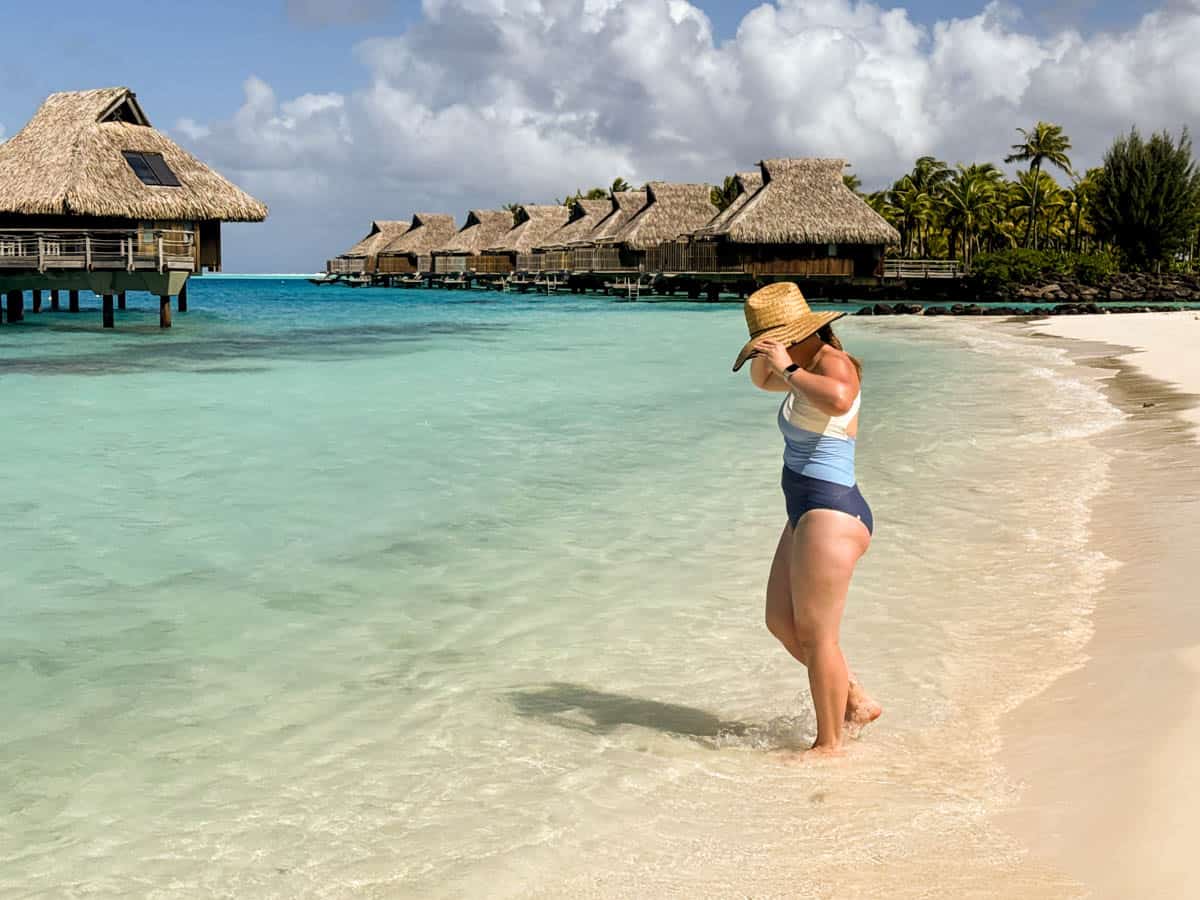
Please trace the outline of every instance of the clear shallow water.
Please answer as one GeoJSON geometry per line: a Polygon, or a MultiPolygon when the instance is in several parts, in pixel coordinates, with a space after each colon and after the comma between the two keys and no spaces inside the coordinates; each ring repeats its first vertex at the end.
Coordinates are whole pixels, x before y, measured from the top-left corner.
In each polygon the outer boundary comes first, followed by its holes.
{"type": "Polygon", "coordinates": [[[858,474],[879,528],[853,587],[843,634],[850,663],[888,710],[844,762],[787,767],[768,751],[805,745],[815,731],[803,672],[762,628],[762,588],[782,519],[776,402],[727,370],[745,333],[739,307],[312,287],[301,281],[193,281],[190,311],[163,335],[150,302],[119,317],[117,332],[101,333],[98,314],[27,316],[28,328],[0,329],[6,562],[0,569],[0,822],[0,896],[745,896],[835,896],[877,893],[884,872],[893,896],[995,890],[1059,897],[1074,890],[1059,874],[1035,868],[989,818],[1014,792],[995,756],[998,717],[1079,660],[1092,595],[1108,564],[1088,549],[1089,503],[1108,479],[1108,458],[1094,439],[1120,417],[1060,352],[982,322],[846,319],[839,331],[867,366],[858,474]]]}

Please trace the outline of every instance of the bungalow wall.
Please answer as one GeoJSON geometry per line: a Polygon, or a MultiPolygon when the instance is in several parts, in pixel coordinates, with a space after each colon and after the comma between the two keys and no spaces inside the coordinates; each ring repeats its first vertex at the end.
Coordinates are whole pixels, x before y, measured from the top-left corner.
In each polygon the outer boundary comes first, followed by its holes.
{"type": "Polygon", "coordinates": [[[504,275],[511,274],[514,270],[516,262],[516,253],[485,253],[476,258],[474,270],[478,274],[490,274],[504,275]]]}
{"type": "Polygon", "coordinates": [[[381,275],[413,275],[420,271],[416,265],[416,257],[405,254],[389,253],[380,255],[376,261],[376,271],[381,275]]]}
{"type": "Polygon", "coordinates": [[[721,244],[717,256],[721,267],[738,268],[747,273],[757,276],[843,277],[871,277],[882,275],[883,246],[831,244],[832,243],[812,245],[784,244],[721,244]]]}

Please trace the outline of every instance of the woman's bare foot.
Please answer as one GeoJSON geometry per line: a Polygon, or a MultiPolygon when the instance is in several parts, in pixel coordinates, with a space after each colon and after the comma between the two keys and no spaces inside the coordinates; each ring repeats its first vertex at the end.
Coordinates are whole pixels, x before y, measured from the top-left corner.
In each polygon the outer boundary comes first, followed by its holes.
{"type": "Polygon", "coordinates": [[[860,729],[879,718],[882,713],[882,706],[867,694],[857,681],[851,681],[849,685],[845,718],[845,722],[860,729]]]}
{"type": "Polygon", "coordinates": [[[819,746],[815,745],[804,751],[789,750],[780,752],[779,757],[785,764],[800,764],[845,757],[846,751],[842,745],[823,745],[819,746]]]}

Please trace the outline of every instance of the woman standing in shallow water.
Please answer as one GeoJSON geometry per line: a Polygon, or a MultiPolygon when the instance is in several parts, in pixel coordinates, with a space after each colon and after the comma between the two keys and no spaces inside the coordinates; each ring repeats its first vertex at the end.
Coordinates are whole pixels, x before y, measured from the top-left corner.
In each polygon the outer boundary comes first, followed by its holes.
{"type": "Polygon", "coordinates": [[[782,483],[788,513],[769,574],[766,601],[766,626],[794,658],[806,666],[817,720],[817,735],[811,751],[828,754],[840,750],[845,725],[862,726],[876,719],[882,711],[850,673],[839,644],[840,623],[854,567],[869,546],[873,530],[873,516],[855,482],[854,457],[861,393],[861,364],[843,350],[829,323],[843,314],[812,312],[796,284],[779,282],[754,292],[744,304],[750,339],[734,362],[735,373],[751,357],[751,381],[760,389],[786,393],[777,418],[785,443],[782,483]]]}

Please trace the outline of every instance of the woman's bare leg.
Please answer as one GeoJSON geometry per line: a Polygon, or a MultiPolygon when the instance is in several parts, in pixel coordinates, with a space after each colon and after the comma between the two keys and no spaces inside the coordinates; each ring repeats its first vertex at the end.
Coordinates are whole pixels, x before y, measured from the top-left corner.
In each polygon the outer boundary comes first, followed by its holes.
{"type": "MultiPolygon", "coordinates": [[[[790,562],[793,551],[793,536],[791,527],[785,523],[782,531],[771,567],[766,594],[766,624],[768,629],[794,658],[803,665],[808,666],[807,652],[797,639],[796,624],[791,592],[790,562]]],[[[847,722],[860,727],[874,721],[882,712],[882,707],[866,693],[854,675],[850,671],[848,696],[845,712],[845,718],[847,722]]]]}
{"type": "Polygon", "coordinates": [[[841,746],[849,689],[849,674],[839,641],[840,624],[855,564],[867,549],[871,537],[861,523],[839,511],[817,509],[803,515],[793,532],[790,583],[797,642],[808,662],[809,681],[817,720],[817,736],[813,749],[834,751],[841,746]]]}

